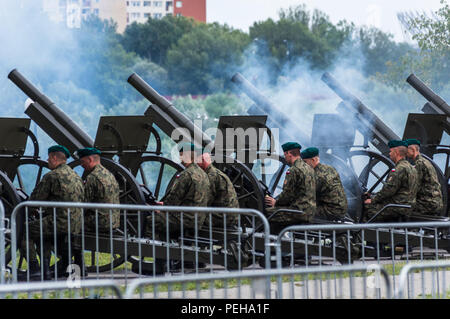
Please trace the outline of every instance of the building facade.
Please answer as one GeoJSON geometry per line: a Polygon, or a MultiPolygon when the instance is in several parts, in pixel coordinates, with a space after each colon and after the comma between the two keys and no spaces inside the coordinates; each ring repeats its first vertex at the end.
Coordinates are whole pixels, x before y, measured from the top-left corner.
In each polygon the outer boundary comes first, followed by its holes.
{"type": "Polygon", "coordinates": [[[121,33],[125,30],[126,26],[134,22],[141,23],[145,23],[148,18],[159,19],[167,15],[170,15],[191,17],[198,21],[206,22],[206,0],[43,0],[43,9],[48,15],[52,21],[65,24],[70,28],[80,28],[82,19],[92,14],[99,16],[102,19],[113,19],[118,25],[117,32],[121,33]]]}

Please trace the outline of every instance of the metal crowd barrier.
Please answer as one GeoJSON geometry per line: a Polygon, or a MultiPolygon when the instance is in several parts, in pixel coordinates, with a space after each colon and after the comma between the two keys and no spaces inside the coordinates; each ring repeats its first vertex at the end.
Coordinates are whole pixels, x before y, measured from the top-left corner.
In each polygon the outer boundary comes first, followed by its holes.
{"type": "Polygon", "coordinates": [[[332,299],[337,298],[369,298],[372,292],[373,298],[391,298],[391,289],[389,275],[381,266],[359,265],[361,266],[351,266],[293,269],[276,269],[261,271],[247,271],[217,274],[202,274],[142,279],[133,280],[129,285],[125,293],[125,298],[221,298],[248,299],[263,298],[267,299],[276,298],[332,299]],[[332,287],[330,279],[332,275],[339,278],[336,285],[332,287]],[[278,280],[278,284],[271,280],[274,277],[278,280]],[[381,277],[383,278],[384,286],[382,285],[381,277]]]}
{"type": "Polygon", "coordinates": [[[65,299],[76,299],[83,298],[88,299],[111,298],[122,299],[122,294],[120,289],[116,282],[112,280],[79,280],[81,281],[61,282],[54,282],[50,281],[44,282],[10,284],[0,285],[0,299],[7,298],[21,299],[28,298],[40,298],[45,299],[50,298],[65,299]]]}
{"type": "Polygon", "coordinates": [[[348,224],[306,225],[290,226],[281,231],[275,244],[277,268],[288,267],[292,268],[301,265],[307,267],[315,265],[322,268],[322,264],[344,264],[359,263],[373,265],[383,264],[390,267],[394,292],[398,281],[397,272],[405,265],[414,260],[423,261],[427,259],[437,260],[449,257],[450,240],[447,233],[450,226],[450,222],[410,222],[403,223],[348,224]]]}
{"type": "MultiPolygon", "coordinates": [[[[81,277],[85,278],[87,274],[85,266],[90,267],[89,277],[94,271],[96,279],[103,277],[124,279],[126,284],[129,276],[127,264],[120,275],[113,273],[118,264],[126,262],[133,256],[133,261],[137,266],[134,272],[140,277],[145,273],[143,268],[148,264],[153,275],[157,274],[155,262],[149,262],[147,258],[161,258],[165,260],[165,271],[170,272],[173,259],[181,261],[181,273],[185,272],[185,261],[191,261],[190,266],[198,273],[200,263],[219,264],[228,270],[232,268],[242,269],[245,265],[242,264],[243,254],[239,253],[243,249],[242,245],[250,245],[251,261],[255,263],[256,257],[265,259],[265,268],[270,269],[270,236],[269,223],[261,212],[251,209],[235,209],[200,207],[185,207],[99,204],[59,202],[39,202],[27,201],[16,206],[11,216],[11,251],[16,252],[21,243],[17,243],[16,224],[18,214],[25,214],[25,223],[22,237],[27,246],[22,249],[22,256],[28,262],[29,258],[31,231],[28,221],[31,215],[35,215],[34,227],[39,227],[39,240],[35,243],[41,261],[43,257],[44,245],[53,246],[53,252],[57,252],[67,246],[69,265],[75,253],[73,247],[77,239],[78,248],[84,256],[86,251],[91,251],[91,261],[90,266],[82,257],[81,277]],[[56,223],[53,223],[53,230],[51,234],[43,234],[43,213],[45,207],[47,216],[56,220],[58,208],[67,208],[69,216],[76,209],[81,209],[81,235],[62,238],[57,232],[56,223]],[[166,218],[166,230],[157,229],[163,234],[164,239],[153,238],[156,224],[148,225],[147,229],[151,226],[152,238],[144,237],[142,231],[146,216],[154,217],[157,212],[166,218]],[[168,218],[176,214],[180,217],[180,236],[178,240],[170,237],[168,218]],[[105,235],[99,231],[98,216],[101,210],[109,212],[110,227],[105,235]],[[183,228],[183,215],[194,214],[195,226],[190,235],[186,237],[183,228]],[[87,232],[84,217],[88,210],[95,211],[95,232],[87,232]],[[114,209],[120,210],[123,221],[119,229],[112,229],[111,215],[114,209]],[[212,214],[223,215],[223,228],[213,229],[211,219],[212,214]],[[238,215],[237,227],[230,229],[226,224],[226,217],[231,214],[238,215]],[[197,223],[199,214],[207,214],[210,218],[206,228],[197,223]],[[256,227],[256,218],[263,228],[257,237],[253,231],[256,227]],[[237,248],[237,260],[232,266],[232,251],[237,248]],[[99,252],[103,252],[109,260],[103,261],[106,265],[100,266],[102,259],[99,252]],[[110,271],[109,275],[100,274],[100,271],[110,271]],[[246,216],[246,228],[241,224],[246,216]],[[227,246],[230,242],[235,242],[235,247],[227,246]]],[[[17,258],[11,258],[12,281],[17,283],[17,258]]],[[[54,253],[55,264],[50,280],[58,280],[58,262],[54,253]]],[[[40,263],[41,282],[49,278],[44,278],[43,263],[40,263]]],[[[26,281],[30,280],[29,268],[24,275],[26,281]]],[[[70,218],[67,218],[67,229],[71,229],[70,218]]],[[[213,267],[208,271],[213,272],[213,267]]]]}
{"type": "Polygon", "coordinates": [[[439,262],[415,264],[407,264],[402,270],[399,276],[399,282],[398,289],[395,295],[396,298],[424,298],[422,299],[431,298],[439,298],[446,299],[450,298],[450,286],[446,286],[450,281],[450,262],[439,262]],[[421,288],[418,294],[414,288],[419,286],[421,288]],[[420,272],[419,276],[414,276],[419,270],[420,272]],[[432,270],[430,271],[424,271],[426,270],[432,270]]]}
{"type": "Polygon", "coordinates": [[[0,284],[4,284],[5,282],[6,267],[5,260],[5,250],[6,246],[5,237],[6,232],[5,221],[5,213],[3,204],[0,200],[0,284]]]}

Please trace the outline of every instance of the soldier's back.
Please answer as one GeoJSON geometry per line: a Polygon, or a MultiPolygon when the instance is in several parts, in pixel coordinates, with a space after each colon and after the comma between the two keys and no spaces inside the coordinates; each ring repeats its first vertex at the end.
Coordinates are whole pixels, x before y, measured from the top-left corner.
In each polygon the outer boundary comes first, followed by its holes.
{"type": "Polygon", "coordinates": [[[210,201],[211,195],[211,188],[208,176],[196,163],[191,163],[185,170],[178,174],[172,187],[168,192],[164,200],[164,205],[187,206],[193,206],[206,207],[210,201]]]}
{"type": "Polygon", "coordinates": [[[212,194],[211,202],[210,206],[215,207],[219,207],[238,208],[239,204],[236,192],[232,183],[228,176],[224,173],[215,167],[211,163],[206,170],[211,186],[212,194]]]}
{"type": "Polygon", "coordinates": [[[418,212],[429,213],[433,213],[437,214],[443,207],[443,200],[440,183],[438,179],[436,171],[431,162],[419,154],[414,163],[418,176],[418,188],[416,200],[417,208],[418,212]]]}
{"type": "Polygon", "coordinates": [[[334,167],[320,163],[314,168],[316,179],[316,197],[318,209],[319,207],[323,207],[332,214],[342,218],[345,214],[348,206],[345,191],[338,173],[334,167]]]}

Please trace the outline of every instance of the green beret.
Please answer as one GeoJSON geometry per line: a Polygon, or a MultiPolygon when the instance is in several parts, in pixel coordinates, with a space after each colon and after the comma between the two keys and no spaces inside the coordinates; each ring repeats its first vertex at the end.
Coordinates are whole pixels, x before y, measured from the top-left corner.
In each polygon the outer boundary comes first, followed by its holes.
{"type": "Polygon", "coordinates": [[[310,147],[301,152],[301,155],[302,159],[307,159],[312,158],[319,155],[319,150],[317,148],[313,147],[310,147]]]}
{"type": "Polygon", "coordinates": [[[179,152],[188,151],[194,151],[198,153],[202,153],[202,149],[201,147],[197,147],[195,144],[187,142],[181,142],[183,143],[179,143],[177,147],[179,152]]]}
{"type": "Polygon", "coordinates": [[[388,142],[388,146],[389,148],[393,148],[397,147],[402,146],[408,147],[408,145],[405,141],[397,140],[392,140],[388,142]]]}
{"type": "Polygon", "coordinates": [[[408,146],[411,145],[419,145],[419,147],[421,143],[420,142],[418,139],[407,139],[403,142],[406,142],[408,146]]]}
{"type": "Polygon", "coordinates": [[[95,155],[101,155],[101,151],[95,148],[89,148],[91,147],[87,148],[86,148],[78,150],[77,153],[78,157],[81,158],[86,156],[95,155]]]}
{"type": "Polygon", "coordinates": [[[65,154],[66,158],[68,158],[70,157],[70,153],[68,149],[65,147],[61,145],[55,145],[48,148],[48,154],[52,153],[53,152],[61,152],[65,154]]]}
{"type": "Polygon", "coordinates": [[[287,142],[282,145],[283,152],[284,152],[294,149],[301,149],[301,145],[295,142],[287,142]]]}

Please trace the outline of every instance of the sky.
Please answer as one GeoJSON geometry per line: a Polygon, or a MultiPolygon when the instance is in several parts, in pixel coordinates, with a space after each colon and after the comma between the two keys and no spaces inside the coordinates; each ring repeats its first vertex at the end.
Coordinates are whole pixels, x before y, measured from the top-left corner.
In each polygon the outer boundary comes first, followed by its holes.
{"type": "Polygon", "coordinates": [[[254,22],[266,20],[268,18],[277,19],[279,10],[304,3],[311,10],[316,8],[328,14],[333,24],[344,19],[350,22],[354,22],[357,26],[366,25],[374,26],[386,32],[393,34],[396,41],[409,41],[409,38],[403,35],[401,26],[396,15],[399,12],[410,11],[417,11],[429,13],[436,11],[441,7],[440,0],[299,0],[207,0],[207,22],[218,22],[229,25],[247,32],[249,28],[254,22]]]}

